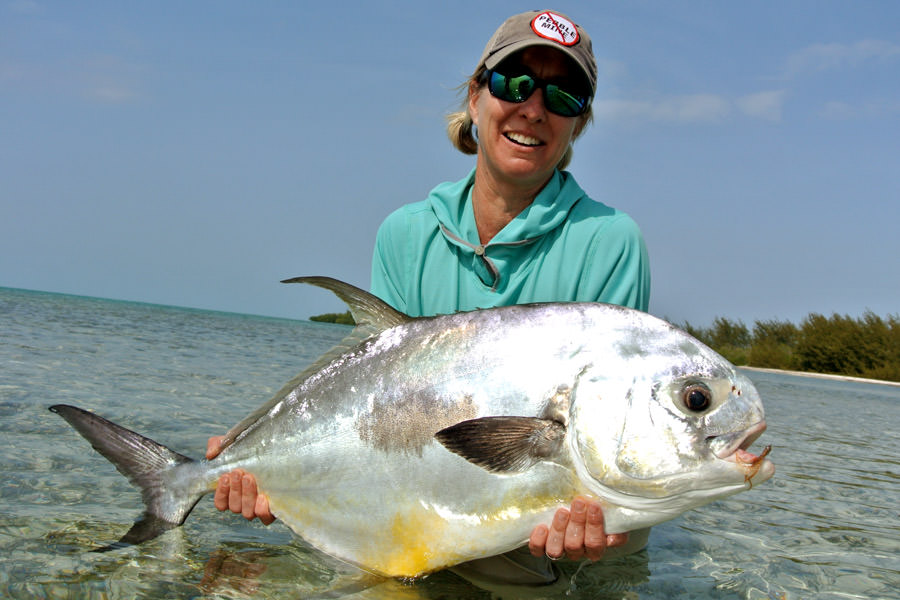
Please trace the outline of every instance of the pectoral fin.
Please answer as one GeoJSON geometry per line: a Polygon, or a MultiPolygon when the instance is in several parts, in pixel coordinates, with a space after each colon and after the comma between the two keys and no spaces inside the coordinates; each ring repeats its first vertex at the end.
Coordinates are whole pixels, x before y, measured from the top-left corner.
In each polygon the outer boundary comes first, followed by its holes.
{"type": "Polygon", "coordinates": [[[566,427],[557,421],[532,417],[498,416],[467,420],[441,430],[435,434],[435,438],[450,451],[489,471],[498,472],[523,471],[541,461],[551,460],[560,452],[566,432],[566,427]]]}

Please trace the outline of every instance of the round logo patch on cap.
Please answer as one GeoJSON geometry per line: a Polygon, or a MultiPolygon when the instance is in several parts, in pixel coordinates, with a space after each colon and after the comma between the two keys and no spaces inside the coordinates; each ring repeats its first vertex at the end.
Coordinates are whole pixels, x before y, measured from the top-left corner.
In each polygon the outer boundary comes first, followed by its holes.
{"type": "Polygon", "coordinates": [[[549,11],[546,11],[539,14],[532,20],[531,25],[534,32],[541,37],[551,40],[566,46],[574,46],[579,40],[579,35],[575,24],[560,15],[549,11]]]}

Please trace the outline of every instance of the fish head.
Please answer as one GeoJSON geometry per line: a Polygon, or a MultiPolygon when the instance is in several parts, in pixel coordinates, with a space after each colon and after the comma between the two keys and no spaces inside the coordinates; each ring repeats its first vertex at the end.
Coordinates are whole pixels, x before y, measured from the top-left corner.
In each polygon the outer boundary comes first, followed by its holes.
{"type": "Polygon", "coordinates": [[[768,450],[757,456],[747,450],[766,428],[763,404],[754,384],[728,361],[686,333],[666,324],[655,327],[637,346],[630,342],[620,347],[614,375],[593,367],[585,372],[574,393],[570,409],[570,444],[580,478],[593,492],[626,505],[633,499],[679,500],[672,502],[690,508],[748,489],[774,475],[774,466],[765,456],[768,450]],[[626,346],[642,350],[627,351],[626,346]]]}

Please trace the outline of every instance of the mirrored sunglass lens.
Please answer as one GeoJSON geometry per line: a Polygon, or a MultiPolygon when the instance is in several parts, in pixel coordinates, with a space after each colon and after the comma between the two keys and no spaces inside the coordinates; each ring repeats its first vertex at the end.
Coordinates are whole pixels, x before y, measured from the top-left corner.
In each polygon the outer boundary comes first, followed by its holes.
{"type": "Polygon", "coordinates": [[[572,94],[561,89],[557,85],[548,84],[545,89],[546,90],[545,99],[548,110],[564,116],[576,116],[582,113],[586,106],[587,98],[584,96],[572,94]]]}
{"type": "Polygon", "coordinates": [[[509,77],[496,72],[491,72],[489,80],[489,89],[492,95],[506,101],[514,102],[518,103],[523,102],[531,95],[535,87],[535,82],[529,75],[523,75],[515,77],[509,77]]]}
{"type": "Polygon", "coordinates": [[[523,102],[529,98],[535,88],[535,81],[528,74],[515,77],[508,77],[508,87],[510,94],[515,100],[515,102],[523,102]]]}

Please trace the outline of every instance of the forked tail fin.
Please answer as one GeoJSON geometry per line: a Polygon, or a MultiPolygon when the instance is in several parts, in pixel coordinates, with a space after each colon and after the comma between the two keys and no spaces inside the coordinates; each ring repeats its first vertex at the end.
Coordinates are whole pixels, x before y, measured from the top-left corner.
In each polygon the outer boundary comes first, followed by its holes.
{"type": "Polygon", "coordinates": [[[178,476],[178,471],[196,462],[154,441],[85,410],[70,405],[53,405],[49,409],[63,418],[91,443],[92,447],[115,465],[118,471],[140,490],[145,507],[145,513],[118,542],[100,550],[108,550],[127,545],[140,543],[156,537],[167,530],[181,525],[198,501],[208,491],[197,481],[192,482],[190,477],[178,476]]]}

